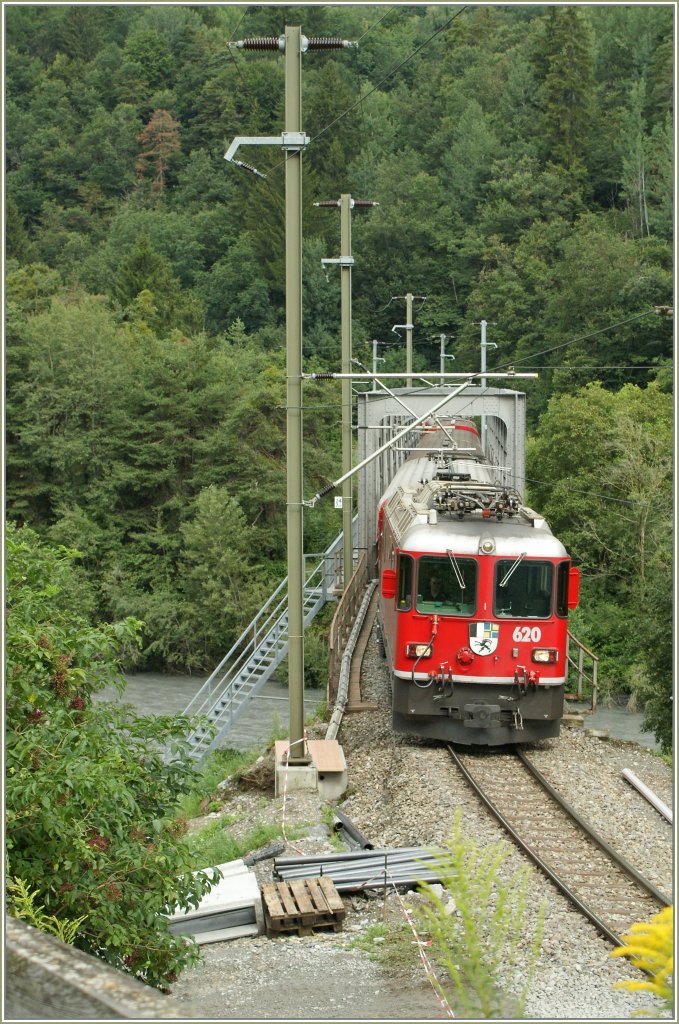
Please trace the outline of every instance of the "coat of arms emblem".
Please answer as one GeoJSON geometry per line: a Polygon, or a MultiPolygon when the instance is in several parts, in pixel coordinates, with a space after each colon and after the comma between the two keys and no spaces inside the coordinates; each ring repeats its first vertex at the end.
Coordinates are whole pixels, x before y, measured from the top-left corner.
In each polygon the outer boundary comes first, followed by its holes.
{"type": "Polygon", "coordinates": [[[475,654],[483,656],[491,654],[496,650],[499,637],[499,623],[483,621],[471,623],[469,627],[469,633],[470,647],[475,654]]]}

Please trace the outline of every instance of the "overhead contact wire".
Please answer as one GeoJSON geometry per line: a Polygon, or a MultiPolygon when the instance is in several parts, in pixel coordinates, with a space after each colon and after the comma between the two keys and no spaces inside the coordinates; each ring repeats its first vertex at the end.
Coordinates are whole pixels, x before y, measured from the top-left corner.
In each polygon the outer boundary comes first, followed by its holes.
{"type": "Polygon", "coordinates": [[[357,44],[361,42],[365,37],[367,35],[383,21],[387,18],[390,13],[397,9],[396,7],[392,7],[376,22],[365,31],[359,38],[356,42],[357,44]]]}
{"type": "MultiPolygon", "coordinates": [[[[621,321],[616,322],[594,331],[568,340],[550,348],[529,354],[519,360],[515,359],[502,363],[489,369],[488,373],[509,368],[525,367],[526,361],[564,348],[570,345],[578,343],[628,324],[652,314],[657,315],[654,307],[643,312],[621,321]]],[[[467,406],[462,405],[457,413],[462,414],[467,406]]],[[[481,377],[481,372],[470,374],[470,377],[481,377]]],[[[555,367],[534,367],[540,369],[552,369],[555,367]]],[[[438,376],[433,370],[430,376],[438,376]]],[[[471,397],[466,405],[472,405],[471,397]]],[[[530,365],[527,369],[534,369],[530,365]]]]}
{"type": "Polygon", "coordinates": [[[421,44],[406,57],[396,65],[364,95],[363,95],[316,134],[310,141],[315,141],[363,102],[371,95],[394,74],[420,52],[437,36],[446,30],[454,20],[467,10],[467,4],[458,11],[443,25],[437,29],[421,44]]]}
{"type": "Polygon", "coordinates": [[[626,319],[596,330],[584,335],[569,340],[547,349],[532,353],[520,360],[515,360],[501,365],[495,369],[501,369],[505,366],[515,366],[522,365],[527,359],[531,359],[557,351],[570,345],[578,343],[636,321],[644,317],[655,313],[655,309],[653,308],[626,319]]]}

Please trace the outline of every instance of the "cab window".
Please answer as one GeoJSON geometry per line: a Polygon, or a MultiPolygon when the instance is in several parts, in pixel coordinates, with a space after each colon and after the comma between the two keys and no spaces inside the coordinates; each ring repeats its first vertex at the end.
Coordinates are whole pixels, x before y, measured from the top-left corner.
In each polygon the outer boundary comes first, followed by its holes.
{"type": "Polygon", "coordinates": [[[398,576],[397,591],[397,609],[400,611],[410,610],[412,606],[413,578],[413,561],[412,557],[401,554],[398,559],[398,565],[397,572],[398,576]]]}
{"type": "Polygon", "coordinates": [[[419,559],[417,573],[417,596],[416,605],[417,611],[427,614],[470,616],[476,611],[478,567],[476,559],[451,555],[444,556],[423,556],[419,559]]]}
{"type": "Polygon", "coordinates": [[[570,561],[558,563],[557,572],[556,603],[556,614],[561,617],[568,617],[568,597],[570,561]]]}
{"type": "Polygon", "coordinates": [[[494,616],[502,618],[546,618],[552,614],[554,565],[549,562],[530,560],[518,556],[515,558],[498,560],[495,567],[494,600],[494,616]]]}

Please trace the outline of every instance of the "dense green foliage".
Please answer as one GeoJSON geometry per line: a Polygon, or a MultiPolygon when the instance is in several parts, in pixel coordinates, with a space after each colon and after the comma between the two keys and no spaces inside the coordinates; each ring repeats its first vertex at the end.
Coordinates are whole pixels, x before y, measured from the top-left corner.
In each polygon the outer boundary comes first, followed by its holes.
{"type": "MultiPolygon", "coordinates": [[[[8,509],[10,516],[81,552],[82,598],[106,621],[132,615],[144,621],[143,663],[199,669],[213,665],[285,568],[284,161],[276,147],[242,151],[267,177],[263,180],[224,163],[223,154],[235,135],[277,135],[283,128],[283,62],[277,54],[230,50],[232,39],[282,33],[285,24],[302,24],[305,34],[360,39],[358,51],[308,52],[303,61],[303,127],[313,140],[304,157],[304,368],[339,368],[339,286],[334,269],[326,280],[319,260],[339,254],[338,215],[311,204],[347,192],[381,205],[353,216],[354,353],[367,364],[373,337],[387,344],[385,370],[404,368],[403,344],[390,328],[403,320],[405,291],[427,296],[415,309],[415,368],[438,367],[438,332],[446,332],[460,372],[479,368],[479,319],[489,320],[490,366],[541,370],[526,388],[537,463],[528,472],[569,500],[559,504],[543,484],[534,493],[571,544],[588,577],[580,622],[587,637],[615,661],[614,684],[642,686],[656,724],[667,720],[669,589],[666,529],[671,326],[653,307],[672,304],[673,76],[672,9],[660,5],[385,7],[362,4],[295,7],[94,5],[6,8],[8,509]],[[597,500],[573,509],[576,488],[649,505],[597,500]],[[632,494],[633,459],[657,461],[632,494]],[[546,456],[555,417],[565,422],[556,456],[546,456]],[[659,414],[655,421],[640,396],[654,380],[659,414]],[[563,459],[571,446],[578,454],[569,485],[563,459]]],[[[306,493],[339,475],[339,390],[332,384],[305,386],[306,493]]],[[[340,525],[334,510],[324,503],[305,515],[306,550],[321,550],[340,525]]]]}
{"type": "Polygon", "coordinates": [[[108,684],[124,687],[118,664],[125,645],[135,644],[137,624],[133,619],[117,624],[92,627],[83,616],[81,586],[71,567],[71,552],[45,547],[31,529],[7,529],[6,713],[6,852],[11,912],[150,984],[163,987],[197,957],[197,945],[169,933],[165,914],[175,908],[194,909],[216,879],[211,871],[192,872],[196,857],[183,835],[187,825],[172,815],[178,799],[195,785],[193,764],[183,745],[191,726],[187,718],[139,718],[129,706],[104,702],[96,696],[108,684]],[[166,747],[178,755],[165,764],[163,752],[166,747]]]}
{"type": "Polygon", "coordinates": [[[647,722],[667,750],[672,746],[672,691],[673,495],[672,458],[673,398],[654,383],[643,389],[628,384],[615,393],[593,383],[575,394],[552,397],[528,452],[531,500],[545,515],[583,572],[582,608],[577,617],[576,635],[593,651],[601,656],[603,691],[634,691],[646,705],[647,722]]]}

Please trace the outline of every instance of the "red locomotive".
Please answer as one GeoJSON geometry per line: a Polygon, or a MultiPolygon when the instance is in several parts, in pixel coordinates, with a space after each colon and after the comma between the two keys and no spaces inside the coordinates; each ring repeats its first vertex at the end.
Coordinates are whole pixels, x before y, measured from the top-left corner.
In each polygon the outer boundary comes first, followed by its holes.
{"type": "Polygon", "coordinates": [[[522,504],[519,494],[498,483],[498,472],[484,457],[477,428],[472,420],[458,419],[425,425],[420,442],[397,472],[381,500],[378,511],[378,553],[380,580],[379,625],[381,642],[392,671],[394,730],[469,745],[495,745],[524,742],[558,735],[563,712],[568,609],[578,606],[579,572],[542,517],[522,504]]]}

